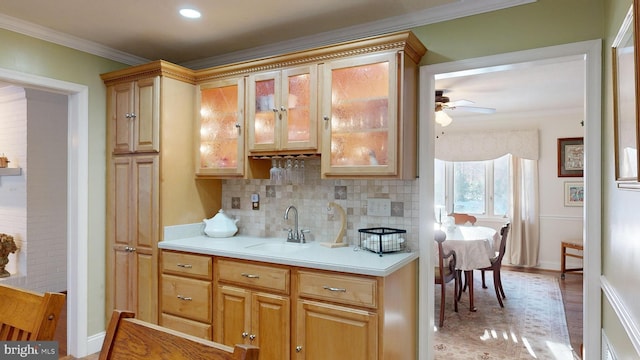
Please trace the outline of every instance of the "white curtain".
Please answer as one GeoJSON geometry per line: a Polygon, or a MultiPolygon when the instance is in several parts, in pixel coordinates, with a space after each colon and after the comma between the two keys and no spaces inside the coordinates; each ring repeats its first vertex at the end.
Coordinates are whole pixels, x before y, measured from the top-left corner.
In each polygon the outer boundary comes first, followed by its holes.
{"type": "Polygon", "coordinates": [[[511,167],[512,174],[511,178],[512,202],[510,218],[511,218],[511,227],[507,243],[507,251],[505,255],[506,262],[515,265],[520,265],[529,267],[538,266],[539,246],[539,225],[538,164],[537,160],[524,159],[513,155],[511,167]]]}
{"type": "Polygon", "coordinates": [[[445,161],[479,161],[496,159],[507,154],[512,154],[511,175],[511,197],[512,201],[510,217],[511,227],[507,242],[507,251],[503,261],[510,264],[526,266],[538,266],[539,250],[539,218],[538,169],[539,147],[538,130],[496,130],[494,131],[462,132],[450,132],[438,137],[435,146],[435,158],[445,161]]]}

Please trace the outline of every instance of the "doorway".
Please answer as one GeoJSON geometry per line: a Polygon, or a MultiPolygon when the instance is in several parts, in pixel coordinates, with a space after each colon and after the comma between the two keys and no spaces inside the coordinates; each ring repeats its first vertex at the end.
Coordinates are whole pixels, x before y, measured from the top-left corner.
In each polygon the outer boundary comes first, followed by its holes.
{"type": "MultiPolygon", "coordinates": [[[[440,74],[469,71],[475,69],[505,66],[536,61],[551,61],[558,58],[577,57],[584,59],[584,115],[585,164],[584,178],[585,186],[585,202],[583,213],[583,238],[587,249],[584,260],[585,269],[583,302],[584,306],[583,340],[585,354],[597,357],[600,352],[600,289],[598,283],[598,274],[600,274],[600,196],[601,190],[600,169],[601,147],[600,133],[601,117],[601,41],[590,41],[530,50],[442,64],[423,66],[420,70],[420,110],[419,114],[420,198],[427,200],[420,203],[420,218],[433,219],[433,200],[434,176],[433,169],[435,128],[433,107],[428,104],[435,104],[436,77],[440,74]]],[[[428,345],[433,342],[433,311],[420,311],[420,359],[433,359],[432,347],[428,345]]],[[[420,282],[420,309],[434,309],[434,288],[433,281],[426,280],[420,282]]],[[[432,247],[423,245],[420,249],[421,277],[425,279],[433,279],[433,268],[430,263],[432,247]]],[[[420,226],[420,239],[433,239],[433,229],[429,222],[422,222],[420,226]]]]}
{"type": "Polygon", "coordinates": [[[88,117],[88,87],[86,86],[44,77],[0,68],[0,80],[17,86],[66,95],[67,99],[67,221],[67,309],[67,353],[76,357],[87,356],[89,345],[87,315],[88,315],[87,294],[88,278],[87,274],[88,266],[88,117]]]}

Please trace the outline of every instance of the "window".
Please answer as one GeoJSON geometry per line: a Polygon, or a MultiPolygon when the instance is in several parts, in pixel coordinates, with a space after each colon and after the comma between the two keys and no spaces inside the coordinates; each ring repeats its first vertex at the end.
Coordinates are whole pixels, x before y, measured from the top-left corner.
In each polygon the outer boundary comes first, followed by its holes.
{"type": "Polygon", "coordinates": [[[510,194],[510,154],[494,160],[462,162],[448,162],[435,159],[434,180],[435,186],[434,192],[435,206],[445,209],[449,212],[456,212],[493,217],[501,217],[509,214],[510,194]]]}

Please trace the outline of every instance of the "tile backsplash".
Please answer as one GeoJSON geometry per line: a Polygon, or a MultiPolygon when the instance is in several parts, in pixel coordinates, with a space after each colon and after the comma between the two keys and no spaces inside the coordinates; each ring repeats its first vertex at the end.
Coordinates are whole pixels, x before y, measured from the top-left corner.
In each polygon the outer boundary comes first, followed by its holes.
{"type": "Polygon", "coordinates": [[[386,227],[407,230],[406,236],[410,249],[417,250],[419,220],[418,180],[337,180],[320,178],[320,158],[306,159],[304,184],[290,185],[275,185],[269,180],[224,180],[222,187],[222,207],[227,214],[238,219],[239,234],[245,235],[286,238],[287,233],[285,229],[294,227],[294,213],[290,212],[289,220],[284,220],[284,212],[289,205],[294,205],[298,211],[299,228],[311,230],[306,239],[313,241],[332,242],[340,230],[341,216],[327,206],[331,201],[343,207],[347,215],[346,242],[356,245],[359,241],[359,228],[386,227]],[[390,216],[371,216],[367,214],[367,201],[371,198],[390,199],[390,216]],[[259,194],[260,205],[257,210],[252,209],[251,194],[259,194]]]}

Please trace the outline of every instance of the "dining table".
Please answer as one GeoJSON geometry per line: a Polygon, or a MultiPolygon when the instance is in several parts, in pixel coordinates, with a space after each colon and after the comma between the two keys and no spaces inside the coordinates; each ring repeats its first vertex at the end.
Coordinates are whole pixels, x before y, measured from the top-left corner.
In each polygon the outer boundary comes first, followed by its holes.
{"type": "Polygon", "coordinates": [[[445,232],[446,238],[442,245],[445,252],[454,250],[456,254],[456,269],[464,272],[469,291],[469,305],[472,312],[477,310],[474,304],[473,270],[480,269],[491,266],[491,260],[499,248],[499,236],[498,231],[490,227],[471,225],[440,225],[436,224],[436,228],[445,232]]]}

